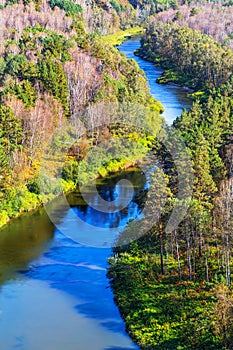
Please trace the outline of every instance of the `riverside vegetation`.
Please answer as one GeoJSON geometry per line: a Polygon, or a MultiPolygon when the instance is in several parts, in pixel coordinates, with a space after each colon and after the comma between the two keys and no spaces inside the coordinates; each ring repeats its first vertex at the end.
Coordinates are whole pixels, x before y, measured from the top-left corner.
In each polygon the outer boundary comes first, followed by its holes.
{"type": "MultiPolygon", "coordinates": [[[[77,169],[80,161],[85,165],[87,150],[105,140],[114,139],[119,150],[121,136],[133,141],[133,152],[122,154],[118,152],[117,161],[107,157],[103,166],[97,157],[93,168],[88,169],[92,176],[102,176],[128,166],[144,156],[149,148],[160,159],[165,176],[158,170],[150,177],[150,190],[158,200],[166,195],[167,200],[158,223],[143,237],[132,243],[116,248],[110,263],[109,275],[117,303],[125,320],[127,329],[132,338],[144,349],[232,349],[233,312],[232,308],[233,296],[231,288],[232,254],[232,130],[233,116],[232,77],[231,25],[226,20],[225,36],[218,35],[221,31],[208,30],[202,27],[203,21],[196,18],[195,29],[190,18],[212,10],[217,19],[223,13],[232,13],[232,7],[229,1],[215,5],[202,2],[194,5],[173,1],[94,1],[91,6],[82,1],[75,3],[69,0],[17,1],[1,2],[0,87],[0,226],[20,213],[36,207],[52,197],[50,193],[41,195],[39,189],[39,171],[42,154],[46,151],[55,129],[67,120],[73,121],[86,110],[97,104],[115,103],[140,105],[147,109],[148,124],[157,130],[163,122],[160,114],[163,109],[160,103],[151,98],[144,75],[134,61],[129,61],[108,43],[116,43],[114,36],[104,38],[99,35],[113,34],[120,29],[129,29],[137,23],[149,22],[139,55],[163,66],[166,70],[159,82],[173,81],[193,88],[193,108],[174,121],[174,127],[185,142],[193,163],[194,173],[194,191],[189,211],[185,219],[173,233],[165,233],[166,222],[172,210],[177,192],[177,175],[174,163],[164,147],[148,133],[109,122],[102,128],[98,128],[98,120],[93,119],[92,128],[80,138],[80,142],[69,150],[67,160],[62,171],[62,182],[64,191],[73,190],[78,184],[77,169]],[[157,12],[161,12],[153,18],[148,17],[157,12]],[[161,187],[161,178],[165,179],[161,187]]],[[[127,229],[119,239],[124,242],[128,235],[127,229]]],[[[151,200],[151,207],[158,211],[158,204],[151,200]]],[[[54,188],[53,195],[59,195],[59,189],[54,188]]],[[[128,230],[137,230],[132,222],[128,230]]],[[[140,225],[148,225],[145,218],[140,225]]],[[[136,30],[130,29],[129,35],[136,30]]]]}
{"type": "MultiPolygon", "coordinates": [[[[32,2],[28,4],[19,3],[11,4],[6,3],[1,9],[0,86],[0,122],[1,126],[0,141],[0,156],[1,166],[0,175],[1,201],[0,208],[1,214],[0,225],[4,224],[19,213],[34,208],[51,197],[40,195],[38,177],[41,157],[47,146],[56,128],[66,120],[74,120],[87,108],[98,103],[135,103],[143,105],[157,115],[157,126],[161,121],[159,115],[162,110],[161,104],[151,98],[144,76],[135,62],[129,61],[114,48],[105,43],[96,33],[86,33],[84,26],[85,20],[81,17],[81,8],[69,2],[49,3],[45,1],[39,4],[32,2]]],[[[118,135],[127,134],[131,139],[146,140],[148,135],[138,135],[119,128],[110,130],[109,125],[105,125],[105,129],[101,131],[94,125],[98,122],[93,119],[91,135],[83,135],[77,148],[80,150],[73,155],[70,149],[69,157],[63,169],[63,187],[66,192],[76,187],[77,160],[84,159],[86,148],[98,143],[100,139],[108,139],[111,133],[118,135]]],[[[105,160],[105,169],[101,170],[100,175],[115,171],[133,163],[143,156],[144,152],[138,149],[129,155],[119,155],[118,161],[105,160]]],[[[55,188],[53,191],[56,196],[59,190],[55,188]]]]}
{"type": "MultiPolygon", "coordinates": [[[[232,256],[233,198],[232,164],[233,94],[233,54],[229,48],[197,30],[171,22],[166,23],[152,19],[142,40],[142,45],[137,54],[165,68],[165,74],[158,80],[163,83],[170,81],[185,85],[194,89],[193,97],[194,101],[190,111],[186,111],[174,121],[174,127],[184,141],[193,163],[194,175],[193,195],[190,206],[185,218],[178,228],[169,233],[164,230],[173,207],[177,191],[178,180],[175,165],[171,157],[162,145],[157,145],[154,150],[162,165],[166,181],[161,185],[162,172],[158,170],[151,174],[150,187],[146,200],[154,211],[161,211],[161,218],[146,235],[131,243],[115,248],[114,254],[109,260],[110,265],[109,274],[117,303],[124,319],[129,333],[142,349],[233,349],[232,333],[233,329],[232,256]],[[167,199],[163,209],[159,202],[165,195],[167,199]]],[[[131,223],[119,239],[122,243],[127,242],[127,235],[136,234],[138,223],[131,223]]],[[[141,224],[146,226],[149,219],[144,218],[141,224]]]]}

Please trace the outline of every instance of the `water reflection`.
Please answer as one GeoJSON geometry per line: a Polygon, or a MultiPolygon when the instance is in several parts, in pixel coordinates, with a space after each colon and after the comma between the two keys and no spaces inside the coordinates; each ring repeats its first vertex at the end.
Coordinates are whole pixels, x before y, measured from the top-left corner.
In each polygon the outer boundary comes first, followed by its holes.
{"type": "Polygon", "coordinates": [[[120,228],[125,226],[129,219],[137,217],[141,210],[140,203],[137,199],[138,197],[138,193],[144,189],[146,185],[146,175],[138,169],[135,171],[131,171],[123,172],[119,175],[115,175],[112,177],[102,181],[101,183],[97,184],[97,190],[102,199],[111,204],[112,200],[116,203],[117,198],[122,196],[126,199],[131,192],[125,185],[122,189],[123,192],[119,194],[117,183],[122,179],[125,179],[130,181],[134,188],[134,195],[128,206],[121,210],[115,212],[113,207],[111,212],[103,212],[94,208],[94,204],[98,206],[98,197],[91,192],[84,193],[88,201],[89,206],[83,201],[82,196],[78,193],[74,193],[68,196],[68,200],[77,216],[85,222],[97,227],[102,227],[111,228],[118,227],[120,228]]]}
{"type": "MultiPolygon", "coordinates": [[[[0,349],[5,350],[21,349],[26,350],[122,350],[138,349],[136,345],[132,343],[125,331],[124,324],[116,307],[106,274],[107,259],[112,251],[108,248],[104,249],[91,247],[78,243],[65,236],[51,224],[44,210],[40,209],[36,212],[25,215],[6,226],[0,233],[0,282],[2,283],[0,297],[0,328],[1,332],[0,349]]],[[[129,219],[140,214],[140,197],[146,194],[146,178],[138,169],[121,175],[133,183],[135,190],[135,196],[126,209],[116,213],[100,213],[86,204],[78,192],[69,195],[68,199],[71,207],[67,213],[61,203],[60,208],[58,199],[54,202],[54,206],[59,208],[58,217],[60,223],[73,229],[70,213],[74,213],[82,219],[99,227],[124,227],[129,219]]],[[[128,41],[121,46],[121,50],[130,58],[135,58],[147,75],[153,96],[161,101],[166,108],[166,118],[169,123],[181,112],[182,108],[190,106],[190,101],[186,99],[184,89],[169,85],[163,86],[155,83],[156,78],[161,74],[161,68],[154,68],[153,64],[134,56],[132,52],[139,46],[139,41],[128,41]]],[[[98,191],[102,198],[110,202],[116,198],[116,186],[120,176],[114,176],[98,184],[98,191]]],[[[90,202],[94,203],[97,199],[90,193],[90,202]]],[[[83,231],[81,225],[78,230],[83,231]]],[[[96,235],[97,230],[91,233],[96,235]]],[[[85,236],[86,232],[80,232],[85,236]]]]}
{"type": "MultiPolygon", "coordinates": [[[[76,298],[80,301],[75,307],[78,313],[83,315],[89,318],[98,320],[101,326],[113,332],[124,333],[124,325],[120,319],[118,310],[113,302],[112,293],[106,278],[107,259],[111,253],[111,249],[101,249],[92,247],[84,246],[66,237],[62,236],[62,232],[56,231],[55,239],[52,247],[42,256],[46,259],[47,265],[44,260],[40,265],[40,260],[29,270],[24,272],[24,275],[31,279],[49,282],[51,288],[62,291],[76,298]]],[[[79,193],[74,193],[68,196],[68,199],[74,212],[85,221],[95,224],[99,227],[106,227],[110,228],[114,226],[124,227],[130,218],[135,217],[139,214],[141,209],[139,205],[136,201],[137,195],[146,186],[146,179],[144,174],[137,170],[118,175],[98,185],[98,193],[106,200],[115,199],[115,194],[117,183],[121,178],[129,177],[135,189],[135,194],[134,198],[126,210],[119,213],[108,213],[98,212],[89,205],[84,204],[82,197],[79,193]]],[[[89,203],[95,202],[95,194],[89,193],[89,203]]],[[[64,213],[63,221],[66,225],[70,223],[67,219],[68,213],[64,213]]]]}
{"type": "MultiPolygon", "coordinates": [[[[23,216],[6,227],[0,241],[0,267],[4,275],[5,283],[0,294],[2,314],[0,316],[0,327],[4,344],[4,350],[19,348],[26,350],[42,350],[46,348],[60,350],[77,350],[138,349],[136,345],[132,343],[125,331],[125,327],[118,310],[114,302],[112,292],[106,274],[107,260],[111,253],[111,248],[104,249],[85,246],[65,236],[51,224],[44,210],[36,212],[23,216]],[[39,323],[40,335],[40,342],[36,343],[39,323]],[[51,333],[57,340],[52,344],[51,333]],[[10,323],[13,331],[8,330],[10,323]],[[9,308],[9,299],[13,301],[9,308]],[[46,330],[50,328],[50,333],[46,330]]],[[[55,203],[59,208],[59,219],[60,223],[68,226],[73,224],[69,220],[69,212],[72,211],[83,219],[102,227],[110,227],[118,225],[123,227],[132,216],[137,216],[141,210],[137,195],[146,187],[146,177],[138,170],[134,170],[114,176],[98,184],[98,191],[102,198],[108,201],[115,199],[117,182],[122,178],[129,178],[135,189],[135,195],[127,210],[117,213],[101,213],[85,204],[79,192],[73,193],[68,196],[71,207],[67,213],[63,211],[58,198],[55,203]]],[[[89,193],[91,203],[95,201],[95,194],[89,193]]]]}
{"type": "Polygon", "coordinates": [[[2,283],[9,278],[16,277],[16,271],[25,267],[33,260],[39,257],[48,247],[54,235],[54,227],[51,223],[44,209],[42,209],[26,214],[11,222],[6,226],[0,230],[0,283],[2,283]]]}

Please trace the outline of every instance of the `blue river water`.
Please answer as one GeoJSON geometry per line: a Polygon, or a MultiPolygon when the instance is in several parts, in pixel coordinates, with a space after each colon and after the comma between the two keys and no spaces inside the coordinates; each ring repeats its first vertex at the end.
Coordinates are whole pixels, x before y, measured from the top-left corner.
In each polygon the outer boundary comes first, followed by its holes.
{"type": "MultiPolygon", "coordinates": [[[[16,349],[29,350],[123,350],[138,349],[126,332],[124,323],[114,302],[114,298],[106,274],[107,260],[111,254],[111,248],[98,248],[79,243],[69,238],[53,225],[47,215],[45,209],[42,208],[34,212],[24,215],[8,224],[0,233],[0,350],[12,350],[16,349]]],[[[170,124],[181,112],[184,107],[190,107],[190,102],[186,97],[186,89],[173,85],[158,85],[155,81],[163,70],[133,55],[133,51],[139,46],[139,40],[128,40],[118,48],[129,58],[134,58],[146,74],[152,95],[163,103],[165,110],[164,116],[170,124]]],[[[72,227],[72,214],[78,215],[82,220],[99,227],[124,227],[129,219],[137,217],[141,210],[135,196],[126,209],[120,213],[99,213],[83,202],[78,193],[74,193],[69,196],[70,209],[64,212],[60,210],[59,219],[61,224],[72,227]]],[[[128,178],[133,185],[136,195],[146,187],[146,180],[144,175],[135,168],[125,173],[113,176],[99,184],[99,193],[103,193],[106,200],[110,201],[114,198],[118,181],[122,178],[128,178]]],[[[93,203],[96,195],[93,194],[93,203]]]]}
{"type": "Polygon", "coordinates": [[[176,117],[180,116],[184,108],[188,110],[191,106],[191,100],[187,96],[188,89],[184,87],[178,86],[175,84],[157,84],[156,79],[162,75],[163,71],[162,67],[154,66],[153,63],[146,61],[139,57],[134,55],[134,51],[140,47],[140,40],[137,38],[133,38],[125,42],[118,49],[125,54],[128,59],[134,59],[145,73],[148,81],[148,84],[150,88],[150,92],[152,96],[162,103],[165,109],[163,115],[165,119],[168,124],[172,124],[172,123],[176,117]]]}

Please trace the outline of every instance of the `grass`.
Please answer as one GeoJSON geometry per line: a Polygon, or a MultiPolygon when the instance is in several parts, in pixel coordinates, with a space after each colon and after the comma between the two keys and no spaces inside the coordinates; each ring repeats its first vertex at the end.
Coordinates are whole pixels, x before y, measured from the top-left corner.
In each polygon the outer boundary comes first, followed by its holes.
{"type": "MultiPolygon", "coordinates": [[[[159,256],[145,251],[132,254],[132,247],[130,252],[118,253],[116,256],[109,259],[110,266],[108,275],[111,280],[116,302],[125,321],[127,330],[134,341],[138,344],[142,350],[201,350],[205,349],[212,350],[219,350],[224,348],[214,333],[213,326],[211,318],[213,313],[214,297],[213,287],[215,283],[207,283],[204,281],[189,281],[187,275],[183,281],[179,281],[179,277],[175,271],[175,262],[171,259],[169,268],[166,275],[159,274],[159,256]]],[[[141,245],[137,241],[136,245],[141,245]]]]}
{"type": "Polygon", "coordinates": [[[119,45],[127,39],[128,37],[135,36],[139,35],[144,33],[144,29],[141,27],[135,27],[133,28],[132,28],[125,30],[118,31],[117,33],[106,35],[101,38],[103,42],[109,44],[113,46],[117,46],[119,45]]]}

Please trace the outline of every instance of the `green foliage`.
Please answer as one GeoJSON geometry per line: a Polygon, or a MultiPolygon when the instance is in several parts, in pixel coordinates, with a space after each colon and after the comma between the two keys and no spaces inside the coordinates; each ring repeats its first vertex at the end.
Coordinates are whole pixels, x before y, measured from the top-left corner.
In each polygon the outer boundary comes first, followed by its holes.
{"type": "Polygon", "coordinates": [[[113,34],[110,34],[102,36],[101,39],[104,43],[107,43],[113,46],[115,46],[119,45],[129,37],[134,36],[136,36],[142,34],[144,31],[145,30],[141,27],[136,27],[138,26],[124,30],[119,31],[113,34]]]}
{"type": "MultiPolygon", "coordinates": [[[[224,52],[228,59],[232,54],[215,43],[210,39],[186,28],[182,28],[156,23],[152,30],[147,32],[147,40],[143,40],[143,47],[140,53],[153,61],[159,60],[166,67],[172,68],[161,77],[162,82],[173,81],[187,83],[198,88],[205,88],[205,94],[198,95],[190,111],[185,111],[174,123],[175,128],[183,139],[193,163],[194,173],[194,188],[190,208],[184,220],[174,232],[165,232],[165,228],[175,202],[173,197],[177,192],[178,180],[173,160],[163,146],[157,143],[154,147],[156,154],[161,159],[168,181],[167,186],[170,193],[157,223],[142,237],[127,245],[128,237],[138,238],[139,222],[130,223],[125,231],[120,235],[118,243],[121,247],[115,248],[114,255],[110,260],[109,276],[118,306],[125,321],[127,329],[132,338],[145,350],[201,349],[232,349],[232,298],[229,291],[216,296],[216,290],[220,289],[222,282],[230,284],[231,272],[233,267],[231,259],[223,265],[219,259],[227,259],[228,253],[231,257],[231,247],[228,243],[229,237],[229,230],[232,226],[232,202],[229,198],[229,193],[222,194],[220,190],[222,184],[227,185],[226,175],[232,170],[227,165],[225,151],[232,143],[233,109],[231,67],[231,57],[227,68],[217,55],[224,52]],[[207,50],[212,69],[211,73],[203,79],[205,63],[200,56],[204,46],[207,50]],[[226,70],[220,79],[220,68],[226,70]],[[184,63],[189,65],[189,73],[184,63]],[[218,62],[219,68],[215,64],[214,59],[218,62]],[[216,205],[220,202],[221,209],[216,205]],[[198,97],[203,97],[200,102],[198,97]],[[209,90],[210,85],[213,89],[209,90]]],[[[152,215],[156,216],[165,190],[159,176],[151,183],[152,196],[149,190],[147,201],[151,201],[152,215]]],[[[150,215],[139,224],[145,229],[151,220],[150,215]]]]}
{"type": "Polygon", "coordinates": [[[45,37],[41,37],[39,38],[43,46],[42,52],[41,52],[44,56],[48,56],[52,58],[56,58],[60,60],[61,62],[65,62],[71,60],[71,57],[69,53],[68,49],[73,46],[73,44],[71,40],[69,40],[65,39],[63,35],[60,35],[52,33],[52,34],[45,37]]]}
{"type": "Polygon", "coordinates": [[[122,5],[116,0],[111,0],[110,3],[114,9],[118,12],[120,12],[122,9],[122,5]]]}
{"type": "Polygon", "coordinates": [[[190,16],[194,16],[198,14],[201,10],[201,8],[197,8],[193,7],[190,12],[190,16]]]}
{"type": "Polygon", "coordinates": [[[179,11],[177,11],[173,19],[173,21],[182,20],[183,18],[183,16],[181,12],[179,11]]]}
{"type": "Polygon", "coordinates": [[[175,262],[169,257],[169,269],[166,270],[166,276],[160,275],[160,262],[159,255],[155,253],[157,249],[157,243],[155,237],[147,235],[147,239],[143,238],[136,242],[131,243],[126,249],[117,248],[115,256],[109,259],[110,267],[108,274],[112,280],[112,284],[116,299],[122,314],[125,320],[127,329],[134,340],[140,345],[141,349],[153,350],[158,349],[170,350],[179,349],[223,349],[217,337],[214,336],[213,326],[208,318],[213,312],[214,298],[211,288],[211,284],[202,284],[186,281],[181,282],[175,271],[175,262]]]}
{"type": "Polygon", "coordinates": [[[74,181],[72,182],[76,185],[78,185],[78,174],[79,168],[78,170],[79,165],[77,161],[71,160],[73,161],[67,161],[64,165],[62,169],[62,178],[66,181],[74,181]]]}
{"type": "Polygon", "coordinates": [[[6,0],[6,5],[13,5],[18,3],[18,0],[6,0]]]}
{"type": "Polygon", "coordinates": [[[46,60],[39,61],[39,68],[40,78],[46,89],[48,91],[56,98],[61,102],[64,109],[65,115],[67,116],[69,115],[68,96],[68,85],[65,74],[64,70],[60,61],[54,60],[50,58],[46,58],[46,60]]]}
{"type": "Polygon", "coordinates": [[[1,144],[5,151],[6,156],[9,157],[15,152],[13,151],[19,150],[21,147],[22,133],[22,128],[20,120],[15,116],[11,108],[10,107],[2,106],[0,104],[0,122],[1,138],[0,140],[1,144]]]}
{"type": "Polygon", "coordinates": [[[3,79],[5,74],[8,74],[15,78],[17,77],[21,80],[26,79],[34,83],[36,78],[38,77],[38,70],[35,64],[27,60],[26,56],[25,56],[21,54],[13,55],[11,54],[6,56],[5,61],[0,62],[0,75],[2,71],[2,77],[3,79]]]}
{"type": "Polygon", "coordinates": [[[31,83],[27,80],[23,80],[22,83],[23,84],[15,84],[14,88],[12,91],[18,98],[22,100],[27,108],[33,107],[35,104],[35,103],[37,96],[36,92],[31,83]]]}
{"type": "Polygon", "coordinates": [[[22,78],[22,72],[24,67],[27,63],[27,58],[23,55],[20,54],[14,55],[11,54],[6,57],[6,69],[7,73],[14,77],[17,77],[22,78]]]}
{"type": "MultiPolygon", "coordinates": [[[[190,149],[194,157],[198,157],[202,158],[200,144],[204,142],[203,151],[208,153],[208,159],[200,168],[206,167],[209,162],[209,168],[208,172],[214,179],[217,185],[219,184],[226,174],[226,168],[224,164],[225,159],[221,159],[220,155],[222,147],[224,147],[224,144],[229,142],[229,134],[232,127],[232,97],[226,93],[224,86],[221,91],[210,96],[206,102],[201,103],[197,101],[194,103],[190,112],[184,112],[181,117],[176,120],[174,124],[176,128],[180,131],[182,136],[190,149]]],[[[206,183],[203,179],[202,181],[203,185],[206,183]]]]}
{"type": "Polygon", "coordinates": [[[0,58],[0,83],[1,85],[3,80],[6,67],[6,63],[4,59],[2,58],[0,58]]]}
{"type": "Polygon", "coordinates": [[[54,9],[56,6],[64,10],[68,14],[66,15],[74,16],[77,14],[82,12],[82,7],[78,4],[74,3],[73,1],[65,0],[49,0],[49,3],[52,9],[54,9]]]}
{"type": "MultiPolygon", "coordinates": [[[[41,0],[22,0],[23,5],[26,6],[31,2],[34,2],[37,10],[39,10],[41,4],[41,0]]],[[[5,6],[12,5],[19,3],[21,2],[18,0],[6,0],[6,2],[5,6]]]]}
{"type": "Polygon", "coordinates": [[[84,159],[79,165],[79,182],[86,184],[90,179],[94,179],[100,176],[113,173],[123,169],[130,165],[134,164],[138,160],[143,158],[148,150],[148,148],[134,140],[130,140],[127,142],[126,140],[116,137],[108,142],[108,146],[107,150],[105,144],[101,145],[96,149],[95,148],[88,154],[87,159],[84,159]]]}
{"type": "MultiPolygon", "coordinates": [[[[181,78],[178,73],[168,69],[169,70],[164,71],[160,77],[158,78],[157,78],[156,82],[160,84],[166,84],[170,82],[177,83],[181,83],[181,78]]],[[[184,83],[185,85],[185,80],[184,83]]]]}
{"type": "Polygon", "coordinates": [[[79,21],[74,19],[73,22],[73,26],[75,30],[78,37],[82,36],[86,36],[86,34],[84,26],[82,21],[79,21]]]}
{"type": "MultiPolygon", "coordinates": [[[[8,177],[10,176],[12,168],[14,164],[12,157],[14,153],[21,149],[21,143],[23,135],[22,131],[22,127],[21,123],[17,117],[15,117],[11,108],[0,105],[0,191],[8,181],[8,177]]],[[[1,199],[1,192],[0,197],[1,199]]]]}
{"type": "Polygon", "coordinates": [[[167,24],[160,22],[152,22],[147,31],[146,37],[142,39],[142,47],[138,51],[139,55],[156,63],[160,63],[165,68],[176,72],[180,78],[180,82],[196,89],[207,89],[217,88],[226,83],[232,74],[233,68],[233,55],[232,51],[216,42],[210,37],[187,27],[182,27],[175,24],[167,24]]]}
{"type": "Polygon", "coordinates": [[[1,209],[4,209],[5,215],[7,212],[7,217],[10,218],[16,217],[20,212],[27,211],[37,207],[40,203],[37,196],[34,194],[28,191],[26,186],[22,185],[18,187],[15,187],[5,190],[4,194],[4,198],[1,204],[1,209]]]}

